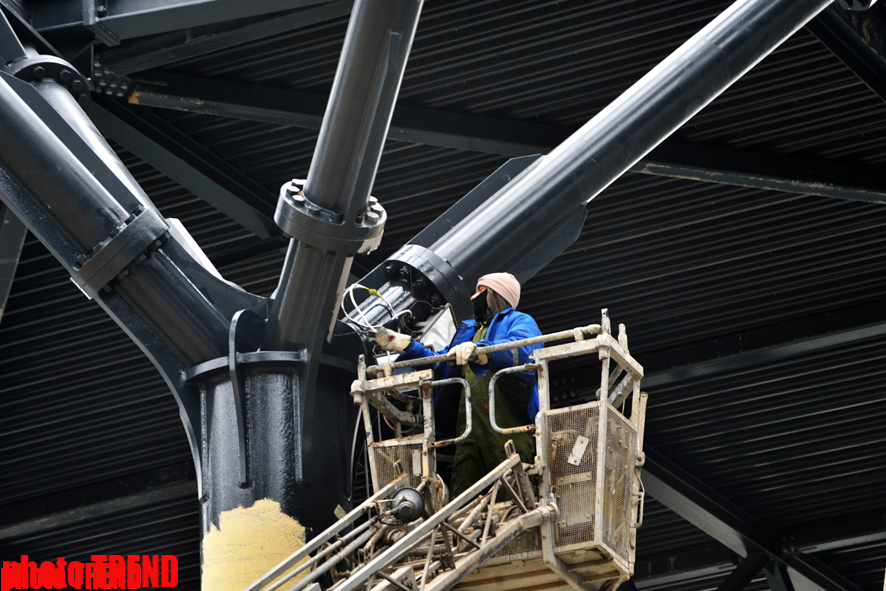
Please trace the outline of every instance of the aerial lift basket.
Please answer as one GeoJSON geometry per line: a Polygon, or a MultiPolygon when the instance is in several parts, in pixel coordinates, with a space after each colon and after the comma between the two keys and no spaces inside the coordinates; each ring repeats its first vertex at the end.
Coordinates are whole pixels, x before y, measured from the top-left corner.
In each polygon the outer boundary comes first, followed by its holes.
{"type": "Polygon", "coordinates": [[[547,347],[534,351],[532,363],[501,370],[492,376],[489,401],[490,424],[499,433],[532,432],[536,438],[535,464],[523,464],[510,442],[506,449],[507,460],[455,499],[450,499],[436,468],[437,450],[465,440],[472,428],[470,386],[461,377],[435,381],[432,369],[417,369],[448,359],[440,356],[367,367],[362,358],[351,392],[363,415],[374,495],[294,555],[249,587],[247,591],[359,591],[447,591],[451,589],[485,591],[567,588],[612,591],[633,575],[637,529],[642,523],[644,493],[640,479],[646,395],[639,390],[644,368],[631,357],[623,324],[616,339],[611,333],[608,315],[604,309],[601,324],[478,349],[486,354],[545,342],[547,347]],[[540,410],[533,424],[502,429],[496,424],[494,388],[499,377],[520,371],[537,373],[540,410]],[[550,363],[569,358],[600,374],[600,386],[591,402],[563,408],[551,408],[550,363]],[[460,387],[466,400],[466,430],[456,438],[436,440],[433,397],[440,386],[460,387]],[[382,418],[394,436],[375,441],[382,418]],[[629,400],[630,416],[622,412],[629,400]]]}

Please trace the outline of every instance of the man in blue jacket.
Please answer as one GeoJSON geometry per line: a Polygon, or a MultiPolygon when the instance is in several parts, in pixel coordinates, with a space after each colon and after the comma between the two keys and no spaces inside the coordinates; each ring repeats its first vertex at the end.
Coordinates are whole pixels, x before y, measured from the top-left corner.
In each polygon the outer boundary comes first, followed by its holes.
{"type": "MultiPolygon", "coordinates": [[[[507,350],[487,355],[475,352],[477,348],[539,336],[541,332],[531,316],[515,310],[519,301],[521,288],[515,277],[508,273],[495,273],[479,278],[476,292],[471,298],[475,319],[462,323],[449,346],[445,350],[435,353],[407,335],[385,330],[376,334],[376,342],[385,349],[401,353],[402,360],[449,353],[451,360],[435,366],[436,378],[462,377],[471,385],[473,429],[469,437],[457,445],[450,486],[453,499],[506,459],[504,445],[511,438],[524,463],[533,463],[535,454],[534,437],[528,433],[502,435],[493,430],[489,417],[489,387],[491,376],[500,369],[532,362],[530,354],[542,345],[523,346],[516,350],[507,350]]],[[[501,377],[496,384],[496,422],[502,429],[533,423],[539,408],[537,383],[534,374],[518,373],[501,377]]],[[[456,407],[455,433],[463,434],[466,424],[465,402],[460,387],[442,387],[435,397],[435,412],[438,431],[451,432],[456,407]]]]}

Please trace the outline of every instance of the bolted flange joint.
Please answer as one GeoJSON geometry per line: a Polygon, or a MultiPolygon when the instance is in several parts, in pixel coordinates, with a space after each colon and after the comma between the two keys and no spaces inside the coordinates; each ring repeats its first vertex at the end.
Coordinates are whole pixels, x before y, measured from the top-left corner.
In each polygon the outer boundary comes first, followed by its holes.
{"type": "Polygon", "coordinates": [[[310,201],[304,194],[305,181],[297,179],[281,186],[280,193],[274,219],[285,234],[299,241],[315,247],[348,255],[369,252],[376,249],[380,243],[387,215],[384,209],[373,196],[369,198],[369,205],[366,210],[358,213],[355,219],[347,220],[342,212],[329,210],[310,201]]]}
{"type": "Polygon", "coordinates": [[[112,231],[108,237],[93,248],[90,252],[80,256],[72,265],[72,280],[88,297],[93,298],[99,291],[107,286],[118,274],[123,273],[130,264],[143,260],[146,252],[160,247],[165,240],[169,226],[156,210],[139,205],[124,222],[112,231]]]}
{"type": "Polygon", "coordinates": [[[53,79],[67,89],[74,97],[82,108],[86,109],[91,103],[90,91],[94,88],[92,84],[88,79],[69,63],[64,60],[54,56],[42,55],[38,55],[31,57],[26,57],[15,61],[5,69],[10,74],[26,82],[34,83],[47,79],[53,79]]]}

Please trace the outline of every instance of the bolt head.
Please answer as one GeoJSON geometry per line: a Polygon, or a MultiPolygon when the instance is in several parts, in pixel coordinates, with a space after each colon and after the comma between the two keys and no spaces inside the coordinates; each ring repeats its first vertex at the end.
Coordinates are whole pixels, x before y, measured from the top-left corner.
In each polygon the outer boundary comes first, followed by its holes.
{"type": "Polygon", "coordinates": [[[72,77],[72,74],[70,70],[66,69],[62,69],[59,73],[59,79],[64,82],[68,82],[72,77]]]}
{"type": "Polygon", "coordinates": [[[34,77],[38,79],[43,79],[46,75],[46,69],[42,66],[38,66],[34,68],[33,73],[34,77]]]}
{"type": "Polygon", "coordinates": [[[84,86],[82,81],[78,79],[71,81],[71,90],[76,93],[81,91],[84,90],[84,86]]]}

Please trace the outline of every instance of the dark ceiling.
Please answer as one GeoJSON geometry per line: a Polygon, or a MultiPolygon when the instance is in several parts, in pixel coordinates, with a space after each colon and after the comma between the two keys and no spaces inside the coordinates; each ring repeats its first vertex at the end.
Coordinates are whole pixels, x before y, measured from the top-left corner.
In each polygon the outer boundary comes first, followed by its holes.
{"type": "MultiPolygon", "coordinates": [[[[526,285],[521,306],[548,332],[596,321],[603,306],[629,330],[632,354],[647,368],[649,466],[644,477],[650,495],[638,541],[635,587],[655,591],[734,589],[790,590],[781,575],[786,564],[795,589],[880,591],[886,566],[886,362],[886,11],[882,5],[851,14],[834,5],[799,32],[591,203],[580,239],[526,285]]],[[[268,296],[277,283],[285,244],[271,219],[280,184],[307,172],[347,23],[351,2],[188,3],[117,0],[94,22],[83,23],[79,1],[0,0],[8,19],[21,34],[36,34],[60,53],[98,72],[93,118],[163,215],[180,219],[226,278],[255,293],[268,296]]],[[[0,327],[0,552],[4,561],[26,553],[37,559],[105,554],[176,554],[181,564],[180,589],[199,588],[199,516],[193,467],[175,402],[150,362],[98,306],[84,298],[49,252],[28,234],[18,266],[1,265],[0,291],[9,292],[0,327]]],[[[708,0],[586,1],[426,1],[373,193],[389,211],[381,249],[357,260],[354,273],[368,272],[513,155],[547,152],[729,5],[708,0]]],[[[581,376],[570,370],[558,378],[555,394],[562,403],[585,396],[581,376]]]]}

